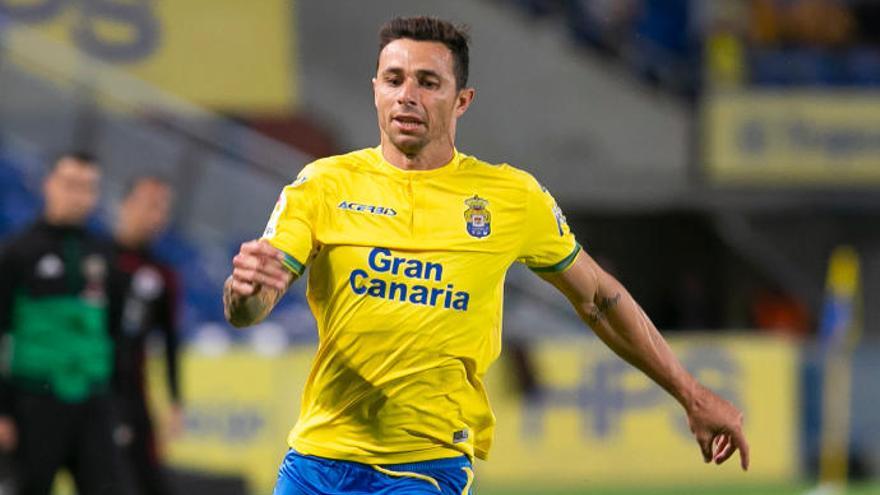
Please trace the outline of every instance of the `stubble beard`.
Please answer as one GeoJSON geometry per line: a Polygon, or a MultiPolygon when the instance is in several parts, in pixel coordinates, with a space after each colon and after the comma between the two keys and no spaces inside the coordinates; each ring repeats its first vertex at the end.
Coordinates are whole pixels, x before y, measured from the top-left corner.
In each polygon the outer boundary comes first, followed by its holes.
{"type": "Polygon", "coordinates": [[[418,137],[406,135],[399,135],[395,138],[391,139],[392,144],[402,153],[410,159],[414,158],[420,154],[422,150],[426,147],[429,141],[426,136],[418,137]]]}

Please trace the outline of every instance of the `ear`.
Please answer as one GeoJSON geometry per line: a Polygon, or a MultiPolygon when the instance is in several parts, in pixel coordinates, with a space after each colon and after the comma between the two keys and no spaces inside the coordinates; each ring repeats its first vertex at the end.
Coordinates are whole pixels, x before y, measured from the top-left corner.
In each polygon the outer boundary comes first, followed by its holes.
{"type": "Polygon", "coordinates": [[[378,111],[378,107],[377,90],[377,80],[374,76],[371,80],[374,96],[374,106],[378,111]]]}
{"type": "Polygon", "coordinates": [[[455,114],[456,118],[460,118],[467,110],[473,101],[475,97],[475,88],[465,88],[460,90],[456,99],[455,114]]]}

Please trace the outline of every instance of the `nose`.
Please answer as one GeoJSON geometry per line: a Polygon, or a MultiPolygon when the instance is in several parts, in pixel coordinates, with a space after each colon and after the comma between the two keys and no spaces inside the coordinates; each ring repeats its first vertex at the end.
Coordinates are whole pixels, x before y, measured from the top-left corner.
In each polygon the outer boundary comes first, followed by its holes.
{"type": "Polygon", "coordinates": [[[410,106],[415,105],[417,101],[417,82],[410,78],[406,78],[399,88],[397,100],[399,104],[410,106]]]}

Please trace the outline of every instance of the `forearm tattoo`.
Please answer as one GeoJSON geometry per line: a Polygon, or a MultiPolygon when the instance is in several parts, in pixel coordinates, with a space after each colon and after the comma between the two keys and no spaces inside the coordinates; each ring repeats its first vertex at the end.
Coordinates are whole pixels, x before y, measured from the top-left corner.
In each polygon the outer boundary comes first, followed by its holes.
{"type": "Polygon", "coordinates": [[[604,297],[590,310],[586,316],[587,319],[590,324],[595,324],[605,319],[608,312],[618,305],[621,297],[620,292],[611,297],[604,297]]]}
{"type": "Polygon", "coordinates": [[[247,326],[258,322],[265,318],[272,309],[282,293],[281,292],[264,286],[259,287],[256,293],[249,296],[236,295],[232,289],[231,281],[227,281],[224,287],[223,300],[226,319],[231,323],[238,326],[247,326]]]}

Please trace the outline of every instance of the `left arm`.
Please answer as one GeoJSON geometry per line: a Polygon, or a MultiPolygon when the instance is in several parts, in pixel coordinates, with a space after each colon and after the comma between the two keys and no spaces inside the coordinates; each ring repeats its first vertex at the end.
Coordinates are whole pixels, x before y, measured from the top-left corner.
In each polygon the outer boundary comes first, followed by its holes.
{"type": "Polygon", "coordinates": [[[701,385],[687,372],[648,317],[622,285],[598,266],[592,258],[581,252],[571,266],[563,272],[540,274],[544,279],[553,285],[568,298],[583,321],[589,325],[601,340],[618,355],[643,372],[675,398],[685,409],[691,429],[699,443],[705,462],[723,463],[739,448],[742,468],[747,470],[749,462],[749,448],[742,430],[742,413],[731,404],[701,385]]]}

